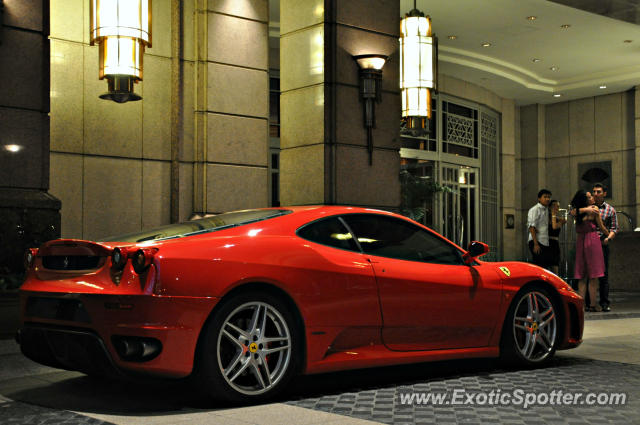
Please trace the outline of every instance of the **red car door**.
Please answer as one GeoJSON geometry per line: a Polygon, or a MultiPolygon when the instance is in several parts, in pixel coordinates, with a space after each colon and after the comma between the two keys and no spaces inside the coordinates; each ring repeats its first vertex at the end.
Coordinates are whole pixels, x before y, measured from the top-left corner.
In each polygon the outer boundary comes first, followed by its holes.
{"type": "Polygon", "coordinates": [[[345,221],[353,232],[374,269],[378,285],[383,321],[383,341],[388,348],[400,351],[449,349],[486,346],[498,320],[501,286],[500,280],[493,269],[483,265],[468,266],[463,263],[460,250],[445,239],[410,222],[392,217],[372,214],[344,215],[345,221]]]}

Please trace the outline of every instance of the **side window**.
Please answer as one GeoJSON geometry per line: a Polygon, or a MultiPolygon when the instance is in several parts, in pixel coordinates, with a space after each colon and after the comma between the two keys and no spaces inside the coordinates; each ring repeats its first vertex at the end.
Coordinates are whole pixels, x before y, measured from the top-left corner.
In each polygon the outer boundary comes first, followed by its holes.
{"type": "Polygon", "coordinates": [[[461,253],[452,245],[427,231],[406,221],[392,217],[367,214],[343,215],[343,218],[356,236],[364,252],[373,255],[398,259],[443,264],[463,264],[461,253]]]}
{"type": "Polygon", "coordinates": [[[298,236],[313,242],[341,249],[356,251],[360,251],[351,234],[337,217],[332,217],[327,219],[323,219],[306,225],[297,231],[298,236]]]}

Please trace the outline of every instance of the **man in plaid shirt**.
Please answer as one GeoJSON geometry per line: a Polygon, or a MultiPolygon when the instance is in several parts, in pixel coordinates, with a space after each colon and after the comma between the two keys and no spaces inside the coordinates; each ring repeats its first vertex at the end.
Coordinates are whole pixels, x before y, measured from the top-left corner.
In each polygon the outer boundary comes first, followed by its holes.
{"type": "Polygon", "coordinates": [[[609,296],[608,268],[609,262],[609,241],[614,238],[618,229],[617,224],[616,212],[614,208],[603,200],[607,194],[607,188],[600,183],[594,184],[592,194],[597,205],[603,222],[610,232],[607,238],[598,230],[602,245],[605,265],[605,273],[603,277],[599,278],[599,286],[600,304],[603,312],[608,312],[611,310],[609,296]]]}

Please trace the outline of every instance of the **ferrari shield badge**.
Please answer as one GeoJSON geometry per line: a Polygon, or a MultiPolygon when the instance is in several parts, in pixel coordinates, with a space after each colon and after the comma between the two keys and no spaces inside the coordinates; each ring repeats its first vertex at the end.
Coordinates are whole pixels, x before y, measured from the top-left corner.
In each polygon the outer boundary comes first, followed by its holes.
{"type": "Polygon", "coordinates": [[[507,267],[503,266],[499,267],[500,270],[508,277],[509,277],[511,273],[510,274],[510,270],[507,267]]]}

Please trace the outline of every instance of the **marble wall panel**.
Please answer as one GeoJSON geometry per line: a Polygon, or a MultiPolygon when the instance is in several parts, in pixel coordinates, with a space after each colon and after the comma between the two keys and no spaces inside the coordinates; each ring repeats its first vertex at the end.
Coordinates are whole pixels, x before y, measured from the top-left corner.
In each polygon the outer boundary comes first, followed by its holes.
{"type": "Polygon", "coordinates": [[[521,157],[522,159],[538,158],[538,110],[537,105],[529,105],[520,108],[521,157]]]}
{"type": "Polygon", "coordinates": [[[325,202],[325,144],[314,145],[285,149],[280,152],[280,169],[287,172],[280,172],[280,200],[282,205],[298,205],[321,204],[325,202]]]}
{"type": "Polygon", "coordinates": [[[595,117],[595,152],[608,152],[621,150],[623,146],[623,93],[615,93],[608,95],[598,96],[594,98],[595,117]]]}
{"type": "Polygon", "coordinates": [[[170,215],[171,195],[170,191],[171,165],[169,161],[142,161],[142,229],[146,229],[170,223],[170,215]]]}
{"type": "Polygon", "coordinates": [[[337,150],[336,179],[337,183],[337,204],[398,208],[400,204],[400,182],[399,178],[400,162],[399,152],[387,150],[373,150],[373,165],[369,165],[369,155],[366,149],[352,146],[338,145],[337,150]]]}
{"type": "Polygon", "coordinates": [[[268,73],[264,71],[254,70],[219,64],[209,63],[207,75],[208,84],[207,88],[208,110],[214,112],[267,118],[268,114],[268,73]]]}
{"type": "Polygon", "coordinates": [[[46,170],[43,165],[48,161],[43,155],[48,155],[47,147],[49,135],[49,124],[47,116],[39,112],[0,107],[0,186],[18,188],[45,188],[48,176],[43,174],[46,170]],[[16,151],[8,148],[12,145],[16,145],[16,151]]]}
{"type": "Polygon", "coordinates": [[[250,167],[227,165],[207,164],[207,212],[220,212],[244,209],[268,207],[269,203],[268,190],[267,169],[260,167],[250,167]]]}
{"type": "Polygon", "coordinates": [[[267,166],[267,120],[261,119],[215,114],[208,114],[207,120],[208,124],[207,139],[207,161],[212,162],[233,163],[238,164],[267,166]]]}
{"type": "Polygon", "coordinates": [[[208,13],[208,61],[260,69],[268,69],[268,26],[266,22],[258,22],[231,16],[214,13],[208,13]]]}
{"type": "Polygon", "coordinates": [[[47,109],[48,105],[43,104],[45,79],[43,72],[43,52],[45,40],[42,34],[14,29],[6,26],[2,28],[2,41],[0,45],[0,58],[11,58],[11,60],[0,60],[0,79],[3,83],[0,92],[0,106],[38,110],[47,109]]]}
{"type": "Polygon", "coordinates": [[[324,109],[325,105],[324,100],[324,86],[322,84],[282,93],[280,98],[281,104],[281,139],[280,144],[282,148],[286,148],[305,145],[311,145],[324,143],[325,134],[324,133],[324,109]]]}
{"type": "Polygon", "coordinates": [[[83,36],[85,29],[89,24],[89,20],[85,20],[84,9],[89,7],[89,2],[81,0],[50,0],[50,31],[52,39],[60,39],[82,43],[85,40],[83,36]]]}
{"type": "Polygon", "coordinates": [[[43,0],[4,0],[4,25],[11,26],[33,31],[43,31],[43,0]]]}
{"type": "Polygon", "coordinates": [[[569,135],[569,102],[563,102],[546,105],[545,110],[546,120],[545,136],[547,157],[564,157],[568,156],[570,152],[569,135]]]}
{"type": "Polygon", "coordinates": [[[566,205],[569,204],[577,189],[578,188],[571,184],[570,171],[570,162],[568,157],[562,158],[548,158],[546,161],[546,188],[552,192],[552,199],[558,199],[562,208],[566,208],[566,205]]]}
{"type": "Polygon", "coordinates": [[[51,90],[50,94],[51,138],[51,151],[83,153],[83,117],[84,95],[82,82],[77,80],[77,75],[83,75],[84,48],[81,44],[52,39],[51,44],[51,90]]]}
{"type": "Polygon", "coordinates": [[[97,240],[112,235],[140,231],[142,223],[142,160],[85,156],[83,172],[83,238],[91,240],[97,240]]]}
{"type": "Polygon", "coordinates": [[[148,55],[145,59],[144,88],[144,95],[142,101],[142,135],[143,139],[142,154],[144,158],[171,160],[171,106],[172,101],[171,94],[171,59],[148,55]]]}
{"type": "Polygon", "coordinates": [[[152,18],[152,47],[146,50],[146,53],[149,54],[158,56],[171,57],[171,1],[153,1],[151,14],[152,18]]]}
{"type": "Polygon", "coordinates": [[[280,41],[280,48],[281,90],[285,91],[297,88],[306,87],[324,82],[325,75],[324,70],[325,61],[324,54],[324,29],[323,25],[317,25],[292,34],[282,35],[280,41]]]}
{"type": "Polygon", "coordinates": [[[595,152],[594,127],[594,98],[586,98],[569,102],[569,128],[570,150],[571,155],[581,155],[595,152]]]}
{"type": "Polygon", "coordinates": [[[83,157],[80,155],[60,153],[53,152],[50,157],[50,184],[49,193],[57,198],[61,201],[61,238],[83,238],[83,157]]]}
{"type": "Polygon", "coordinates": [[[400,19],[399,12],[400,8],[400,4],[399,0],[351,0],[343,2],[337,2],[336,18],[338,23],[362,28],[371,31],[388,34],[393,36],[397,39],[399,37],[400,19]],[[375,10],[375,13],[363,13],[362,10],[375,10]]]}
{"type": "Polygon", "coordinates": [[[280,34],[285,34],[322,23],[324,19],[324,0],[280,0],[280,34]]]}
{"type": "Polygon", "coordinates": [[[265,22],[269,21],[268,0],[245,0],[241,1],[235,0],[208,0],[208,10],[234,16],[243,17],[249,19],[265,22]]]}

